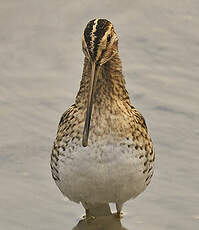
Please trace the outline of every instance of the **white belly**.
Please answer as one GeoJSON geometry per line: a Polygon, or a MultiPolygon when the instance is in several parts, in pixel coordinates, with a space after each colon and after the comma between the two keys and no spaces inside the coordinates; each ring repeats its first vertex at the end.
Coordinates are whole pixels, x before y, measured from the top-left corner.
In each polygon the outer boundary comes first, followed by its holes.
{"type": "Polygon", "coordinates": [[[76,202],[102,203],[117,202],[124,202],[131,198],[135,198],[139,194],[146,188],[146,176],[143,172],[144,164],[143,158],[139,159],[140,154],[137,150],[130,148],[126,145],[109,144],[103,145],[91,145],[85,148],[80,145],[73,150],[71,148],[67,148],[64,152],[64,156],[59,159],[58,167],[60,180],[56,182],[58,187],[66,197],[76,202]]]}

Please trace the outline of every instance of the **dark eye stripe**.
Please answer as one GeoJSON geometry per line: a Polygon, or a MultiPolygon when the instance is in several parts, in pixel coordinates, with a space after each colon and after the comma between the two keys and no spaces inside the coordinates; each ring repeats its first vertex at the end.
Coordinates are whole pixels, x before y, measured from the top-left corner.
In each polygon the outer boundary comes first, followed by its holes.
{"type": "Polygon", "coordinates": [[[110,42],[111,38],[111,35],[109,33],[107,37],[107,42],[110,42]]]}

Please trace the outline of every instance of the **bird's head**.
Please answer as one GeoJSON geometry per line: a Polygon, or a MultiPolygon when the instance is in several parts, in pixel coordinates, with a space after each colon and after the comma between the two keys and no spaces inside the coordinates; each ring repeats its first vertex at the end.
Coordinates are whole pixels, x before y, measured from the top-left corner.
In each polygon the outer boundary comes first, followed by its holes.
{"type": "Polygon", "coordinates": [[[91,72],[89,88],[88,97],[88,101],[84,128],[82,145],[85,147],[88,145],[88,140],[90,123],[92,111],[93,103],[93,96],[98,75],[100,69],[102,65],[103,65],[109,61],[117,54],[118,50],[118,39],[113,27],[112,23],[105,19],[96,19],[89,21],[84,31],[82,38],[82,48],[86,58],[88,59],[91,65],[91,72]]]}
{"type": "Polygon", "coordinates": [[[97,65],[102,65],[104,64],[112,58],[118,51],[118,39],[111,22],[105,19],[94,19],[89,22],[86,27],[83,34],[82,39],[82,48],[85,55],[90,61],[95,63],[97,65]]]}

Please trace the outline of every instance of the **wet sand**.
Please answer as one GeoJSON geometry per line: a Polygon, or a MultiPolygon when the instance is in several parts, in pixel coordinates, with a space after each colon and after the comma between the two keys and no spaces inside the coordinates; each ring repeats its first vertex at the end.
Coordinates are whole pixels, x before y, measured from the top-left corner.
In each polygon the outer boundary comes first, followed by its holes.
{"type": "Polygon", "coordinates": [[[124,207],[125,216],[121,222],[111,217],[98,220],[105,229],[113,229],[160,230],[169,229],[176,230],[199,229],[199,171],[198,167],[199,157],[198,142],[199,136],[199,2],[195,0],[167,1],[160,0],[108,1],[102,0],[95,3],[90,0],[73,1],[61,0],[57,1],[49,0],[35,1],[21,0],[0,0],[0,119],[1,123],[0,146],[0,230],[31,230],[60,229],[64,230],[81,229],[99,229],[97,223],[87,224],[83,221],[78,224],[84,211],[80,205],[64,200],[51,178],[49,163],[49,157],[60,117],[64,110],[73,103],[78,89],[82,71],[83,59],[83,54],[81,50],[81,33],[89,20],[98,17],[106,18],[113,22],[116,31],[119,37],[119,48],[128,89],[132,102],[144,115],[154,143],[156,152],[156,168],[154,177],[151,184],[146,191],[136,199],[126,203],[124,207]]]}

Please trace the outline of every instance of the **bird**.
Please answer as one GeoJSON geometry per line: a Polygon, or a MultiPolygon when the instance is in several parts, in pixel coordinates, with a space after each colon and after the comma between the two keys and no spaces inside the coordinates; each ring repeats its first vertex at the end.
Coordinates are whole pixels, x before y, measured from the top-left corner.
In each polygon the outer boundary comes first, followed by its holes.
{"type": "Polygon", "coordinates": [[[84,59],[83,72],[79,90],[76,96],[74,104],[69,107],[63,114],[59,122],[57,134],[52,149],[50,163],[52,176],[61,193],[70,200],[82,204],[86,213],[86,218],[95,217],[99,214],[104,214],[100,210],[106,214],[110,212],[109,203],[115,203],[117,212],[115,213],[118,217],[122,217],[122,209],[125,202],[136,197],[145,190],[150,182],[153,175],[155,155],[152,141],[143,115],[131,104],[129,95],[126,89],[125,79],[122,72],[122,66],[118,49],[118,38],[112,23],[106,19],[99,18],[89,21],[84,30],[82,37],[82,50],[84,54],[84,59]]]}

